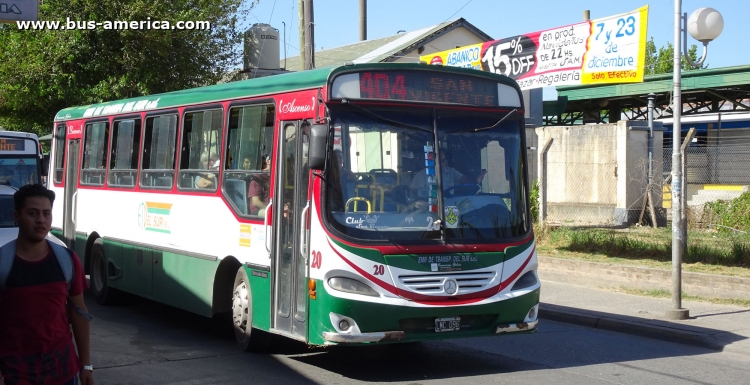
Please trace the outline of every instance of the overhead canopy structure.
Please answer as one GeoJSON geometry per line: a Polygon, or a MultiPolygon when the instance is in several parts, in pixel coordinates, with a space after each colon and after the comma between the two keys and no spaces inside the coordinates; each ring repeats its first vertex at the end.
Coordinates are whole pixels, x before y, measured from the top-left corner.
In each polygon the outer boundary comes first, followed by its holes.
{"type": "MultiPolygon", "coordinates": [[[[652,93],[656,94],[655,105],[655,119],[672,117],[671,95],[672,87],[672,73],[646,76],[643,83],[607,85],[572,86],[558,87],[558,101],[545,102],[544,125],[573,125],[587,123],[611,123],[620,120],[647,120],[647,94],[652,93]]],[[[688,71],[682,72],[682,115],[687,116],[691,115],[735,111],[750,111],[750,65],[688,71]]]]}

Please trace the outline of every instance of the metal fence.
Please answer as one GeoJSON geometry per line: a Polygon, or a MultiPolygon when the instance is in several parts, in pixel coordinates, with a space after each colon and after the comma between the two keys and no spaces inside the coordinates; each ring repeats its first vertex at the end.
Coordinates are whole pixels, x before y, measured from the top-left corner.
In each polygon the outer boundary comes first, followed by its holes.
{"type": "MultiPolygon", "coordinates": [[[[746,136],[738,136],[723,140],[719,143],[701,143],[700,140],[686,148],[683,155],[684,169],[684,187],[686,191],[687,213],[688,225],[692,227],[710,227],[712,223],[707,223],[706,208],[713,202],[721,200],[730,201],[740,196],[743,192],[747,192],[750,185],[750,134],[746,136]]],[[[665,148],[663,154],[663,180],[669,180],[672,169],[672,148],[665,148]]],[[[663,189],[663,207],[671,210],[671,184],[665,183],[663,189]]],[[[670,218],[668,209],[668,220],[670,218]]]]}

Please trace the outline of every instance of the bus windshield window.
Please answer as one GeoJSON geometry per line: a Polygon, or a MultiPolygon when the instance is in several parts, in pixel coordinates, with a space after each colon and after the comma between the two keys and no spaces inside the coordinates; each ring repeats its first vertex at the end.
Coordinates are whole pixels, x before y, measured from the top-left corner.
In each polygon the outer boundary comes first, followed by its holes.
{"type": "Polygon", "coordinates": [[[440,147],[438,151],[442,178],[441,183],[444,211],[444,224],[447,238],[479,239],[508,238],[524,235],[527,231],[524,179],[524,160],[521,143],[522,126],[518,120],[506,120],[497,126],[489,129],[498,121],[497,115],[487,116],[443,113],[437,124],[440,147]]]}
{"type": "Polygon", "coordinates": [[[40,183],[40,179],[37,170],[37,160],[33,156],[25,157],[0,158],[0,184],[20,188],[22,185],[40,183]]]}
{"type": "Polygon", "coordinates": [[[521,156],[521,125],[518,120],[509,119],[494,128],[472,132],[468,130],[493,126],[503,114],[489,114],[437,111],[438,141],[433,134],[433,111],[418,111],[369,109],[370,113],[356,109],[339,108],[332,112],[334,131],[333,155],[329,160],[326,189],[329,223],[344,234],[361,239],[394,240],[440,239],[442,219],[446,237],[455,239],[506,238],[522,235],[526,232],[523,163],[521,156]],[[444,218],[439,212],[439,196],[443,196],[444,218]],[[442,170],[441,177],[435,174],[438,169],[442,170]],[[443,161],[437,165],[438,158],[443,161]]]}

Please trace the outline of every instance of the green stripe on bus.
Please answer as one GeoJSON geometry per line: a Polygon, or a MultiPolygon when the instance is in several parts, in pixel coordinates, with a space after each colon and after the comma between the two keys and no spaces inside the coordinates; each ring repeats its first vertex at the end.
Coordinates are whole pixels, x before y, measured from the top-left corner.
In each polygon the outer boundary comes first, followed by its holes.
{"type": "Polygon", "coordinates": [[[505,250],[505,262],[516,257],[524,252],[534,245],[534,238],[532,237],[529,241],[520,245],[516,246],[507,247],[505,250]]]}
{"type": "Polygon", "coordinates": [[[503,262],[505,254],[497,252],[490,253],[457,253],[429,254],[389,255],[385,257],[387,265],[404,269],[416,271],[434,272],[453,271],[467,271],[486,268],[503,262]]]}
{"type": "Polygon", "coordinates": [[[375,249],[362,247],[356,247],[347,245],[329,237],[336,246],[340,247],[345,250],[360,257],[376,262],[381,263],[385,263],[383,256],[381,252],[375,249]]]}
{"type": "Polygon", "coordinates": [[[208,317],[213,316],[213,295],[216,272],[221,260],[209,260],[186,255],[175,252],[156,249],[139,245],[130,245],[104,238],[105,258],[122,271],[121,278],[109,280],[108,284],[112,287],[118,289],[208,317]]]}
{"type": "Polygon", "coordinates": [[[152,214],[169,215],[171,211],[171,209],[170,209],[150,208],[150,206],[147,210],[148,213],[152,214]]]}
{"type": "Polygon", "coordinates": [[[149,231],[162,233],[167,234],[171,234],[171,231],[169,230],[156,228],[150,227],[146,227],[145,230],[149,231]]]}

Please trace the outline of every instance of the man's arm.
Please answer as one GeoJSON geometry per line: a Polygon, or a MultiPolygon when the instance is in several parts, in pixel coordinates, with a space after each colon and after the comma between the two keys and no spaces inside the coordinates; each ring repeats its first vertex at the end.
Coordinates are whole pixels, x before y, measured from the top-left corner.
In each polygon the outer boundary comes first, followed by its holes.
{"type": "MultiPolygon", "coordinates": [[[[77,312],[74,304],[85,312],[87,312],[82,294],[69,297],[72,303],[68,302],[68,310],[69,318],[77,348],[79,357],[83,365],[91,365],[90,350],[90,328],[89,321],[77,312]]],[[[94,380],[92,371],[86,370],[82,370],[80,374],[80,381],[82,385],[94,385],[94,380]]]]}

